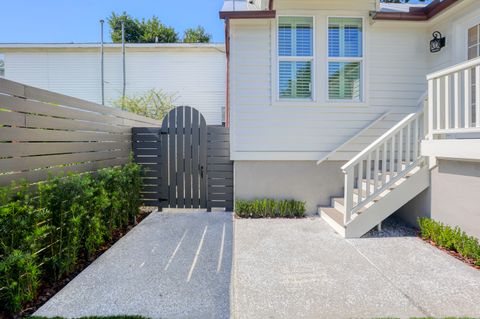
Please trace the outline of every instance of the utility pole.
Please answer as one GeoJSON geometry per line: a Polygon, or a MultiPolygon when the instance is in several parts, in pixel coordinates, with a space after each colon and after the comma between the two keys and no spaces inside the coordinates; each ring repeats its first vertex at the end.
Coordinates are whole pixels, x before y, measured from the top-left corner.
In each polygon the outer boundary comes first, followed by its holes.
{"type": "Polygon", "coordinates": [[[105,103],[104,88],[104,82],[105,84],[104,77],[104,20],[100,20],[101,30],[101,93],[102,105],[106,104],[105,103]]]}
{"type": "Polygon", "coordinates": [[[123,106],[125,98],[126,92],[126,71],[125,52],[125,22],[123,21],[121,22],[122,40],[122,50],[123,70],[123,80],[122,99],[122,106],[123,106]]]}

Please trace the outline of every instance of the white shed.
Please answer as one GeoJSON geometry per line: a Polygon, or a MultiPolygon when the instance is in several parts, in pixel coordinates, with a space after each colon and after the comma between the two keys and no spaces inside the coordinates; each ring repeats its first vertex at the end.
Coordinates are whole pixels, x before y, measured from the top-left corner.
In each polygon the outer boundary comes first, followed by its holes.
{"type": "MultiPolygon", "coordinates": [[[[160,89],[176,97],[175,104],[192,106],[200,110],[209,124],[221,124],[223,120],[223,112],[226,102],[226,69],[225,46],[221,44],[126,44],[126,96],[137,95],[154,88],[160,89]]],[[[0,44],[0,55],[3,55],[5,63],[5,77],[11,80],[99,103],[101,103],[101,49],[98,43],[90,44],[0,44]]],[[[123,84],[122,75],[122,49],[120,44],[105,44],[105,104],[110,105],[121,96],[123,84]]]]}

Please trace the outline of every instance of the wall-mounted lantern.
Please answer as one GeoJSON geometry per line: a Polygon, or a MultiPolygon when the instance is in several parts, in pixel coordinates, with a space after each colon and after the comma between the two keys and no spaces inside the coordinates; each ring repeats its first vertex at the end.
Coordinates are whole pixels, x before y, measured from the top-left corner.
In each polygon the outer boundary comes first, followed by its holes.
{"type": "Polygon", "coordinates": [[[433,38],[430,42],[430,52],[435,53],[441,51],[442,48],[445,47],[446,43],[446,38],[444,37],[442,37],[442,35],[439,31],[435,31],[433,34],[433,38]]]}

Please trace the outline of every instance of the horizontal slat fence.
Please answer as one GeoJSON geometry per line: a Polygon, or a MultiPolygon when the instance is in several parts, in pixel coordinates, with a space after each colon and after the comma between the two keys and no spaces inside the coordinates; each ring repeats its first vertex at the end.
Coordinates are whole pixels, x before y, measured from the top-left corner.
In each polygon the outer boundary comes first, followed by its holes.
{"type": "Polygon", "coordinates": [[[4,79],[0,79],[0,186],[5,186],[24,179],[31,183],[43,181],[50,175],[72,172],[81,173],[124,164],[128,161],[131,150],[131,128],[135,126],[150,127],[162,125],[158,121],[117,109],[100,105],[87,101],[25,85],[4,79]]]}
{"type": "Polygon", "coordinates": [[[233,186],[233,161],[230,160],[230,141],[229,128],[221,126],[208,126],[207,131],[207,182],[208,188],[207,205],[208,210],[215,208],[225,208],[226,211],[233,211],[233,199],[234,195],[233,186]]]}
{"type": "Polygon", "coordinates": [[[142,179],[142,189],[141,193],[142,199],[142,204],[145,206],[168,207],[168,187],[165,193],[162,184],[162,171],[161,173],[163,159],[162,152],[161,127],[154,128],[142,127],[132,128],[132,139],[134,154],[136,163],[142,166],[144,173],[142,179]]]}

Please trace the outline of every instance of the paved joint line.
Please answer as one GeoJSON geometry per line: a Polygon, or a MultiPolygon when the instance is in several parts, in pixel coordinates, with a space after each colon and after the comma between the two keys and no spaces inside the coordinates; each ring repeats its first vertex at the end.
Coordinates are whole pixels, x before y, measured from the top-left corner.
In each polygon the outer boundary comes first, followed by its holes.
{"type": "Polygon", "coordinates": [[[190,281],[195,267],[201,250],[203,245],[204,240],[208,227],[208,225],[206,225],[203,233],[198,247],[193,261],[187,278],[187,282],[189,282],[190,281]]]}
{"type": "Polygon", "coordinates": [[[225,223],[223,223],[223,227],[221,240],[221,244],[219,257],[218,261],[217,270],[216,272],[218,273],[220,272],[223,258],[224,247],[225,237],[225,233],[226,231],[225,227],[226,227],[225,223]]]}
{"type": "Polygon", "coordinates": [[[371,265],[372,265],[379,274],[385,279],[398,291],[415,307],[427,317],[433,317],[433,315],[431,314],[425,309],[414,301],[411,297],[395,284],[393,280],[388,277],[384,272],[382,272],[380,268],[376,266],[373,262],[354,245],[350,240],[346,239],[346,242],[363,258],[371,265]]]}
{"type": "Polygon", "coordinates": [[[164,269],[164,271],[168,270],[168,269],[170,265],[177,253],[184,239],[185,238],[188,231],[188,228],[184,233],[180,240],[171,256],[168,261],[164,269]]]}

